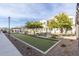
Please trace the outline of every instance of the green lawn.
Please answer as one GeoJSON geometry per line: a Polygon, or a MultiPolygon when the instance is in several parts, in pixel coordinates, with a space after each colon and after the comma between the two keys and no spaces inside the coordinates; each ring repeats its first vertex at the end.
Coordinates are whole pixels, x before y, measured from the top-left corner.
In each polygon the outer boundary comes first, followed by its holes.
{"type": "Polygon", "coordinates": [[[45,51],[58,41],[59,40],[56,40],[52,38],[52,40],[48,39],[39,38],[27,35],[19,34],[13,34],[14,36],[30,44],[43,51],[45,51]]]}

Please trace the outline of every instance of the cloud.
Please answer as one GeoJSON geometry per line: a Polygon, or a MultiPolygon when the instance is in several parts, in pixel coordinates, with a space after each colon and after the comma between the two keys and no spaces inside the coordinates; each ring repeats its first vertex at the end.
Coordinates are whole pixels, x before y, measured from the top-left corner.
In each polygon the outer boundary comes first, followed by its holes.
{"type": "Polygon", "coordinates": [[[12,4],[7,4],[3,3],[5,4],[0,4],[0,21],[2,21],[1,25],[3,23],[4,26],[4,21],[7,22],[8,18],[7,20],[8,16],[11,16],[11,21],[14,23],[12,24],[16,23],[16,25],[20,24],[21,24],[21,25],[27,21],[33,21],[45,19],[45,20],[49,19],[54,16],[58,14],[59,13],[64,12],[68,13],[69,16],[74,16],[75,14],[76,4],[74,3],[70,4],[72,3],[67,4],[65,3],[30,3],[24,4],[26,3],[22,4],[24,3],[12,4]],[[18,21],[18,24],[17,23],[18,21]]]}
{"type": "Polygon", "coordinates": [[[38,3],[34,4],[35,3],[31,4],[0,4],[0,16],[8,17],[9,16],[16,18],[25,18],[23,17],[28,18],[41,18],[39,19],[44,18],[45,18],[46,15],[47,17],[51,15],[52,15],[52,16],[56,14],[57,11],[57,13],[63,11],[67,11],[72,14],[72,13],[68,11],[72,10],[71,11],[75,10],[71,8],[75,8],[72,6],[75,6],[75,4],[58,4],[52,3],[54,4],[48,3],[50,4],[46,3],[48,4],[36,4],[38,3]]]}
{"type": "Polygon", "coordinates": [[[1,7],[0,8],[0,16],[5,17],[11,16],[12,17],[17,17],[17,18],[21,17],[25,17],[25,15],[20,13],[15,12],[15,10],[13,9],[7,8],[3,7],[5,8],[1,7]]]}

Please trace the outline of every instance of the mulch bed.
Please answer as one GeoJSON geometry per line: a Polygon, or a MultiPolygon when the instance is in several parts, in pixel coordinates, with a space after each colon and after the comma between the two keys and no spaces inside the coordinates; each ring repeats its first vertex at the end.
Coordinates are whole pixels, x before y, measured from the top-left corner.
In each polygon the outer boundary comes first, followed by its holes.
{"type": "Polygon", "coordinates": [[[10,38],[9,39],[15,46],[20,52],[23,56],[43,56],[45,55],[41,53],[33,48],[32,48],[29,46],[25,44],[14,38],[10,36],[6,33],[4,34],[8,37],[6,38],[10,38]]]}

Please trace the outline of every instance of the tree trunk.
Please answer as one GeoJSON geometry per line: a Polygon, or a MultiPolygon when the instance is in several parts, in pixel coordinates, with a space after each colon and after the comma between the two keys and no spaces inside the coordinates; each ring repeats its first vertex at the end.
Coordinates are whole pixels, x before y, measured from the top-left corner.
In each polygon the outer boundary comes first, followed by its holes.
{"type": "Polygon", "coordinates": [[[66,35],[68,30],[66,29],[65,29],[65,33],[66,35]]]}
{"type": "Polygon", "coordinates": [[[33,32],[35,36],[35,29],[33,29],[33,32]]]}
{"type": "Polygon", "coordinates": [[[56,35],[56,28],[54,28],[54,32],[56,35]]]}
{"type": "Polygon", "coordinates": [[[48,34],[48,29],[46,27],[46,37],[48,34]]]}
{"type": "Polygon", "coordinates": [[[63,28],[60,28],[60,32],[63,33],[63,28]]]}
{"type": "Polygon", "coordinates": [[[51,35],[51,33],[52,29],[50,28],[49,30],[51,35]]]}

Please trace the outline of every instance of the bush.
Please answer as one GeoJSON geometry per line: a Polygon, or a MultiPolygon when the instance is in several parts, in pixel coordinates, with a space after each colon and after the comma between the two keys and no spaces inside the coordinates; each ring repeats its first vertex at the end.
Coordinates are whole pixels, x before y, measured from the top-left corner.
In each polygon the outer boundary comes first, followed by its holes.
{"type": "Polygon", "coordinates": [[[63,34],[63,36],[75,36],[75,34],[63,34]]]}
{"type": "Polygon", "coordinates": [[[53,34],[51,38],[57,38],[58,36],[59,35],[53,34]]]}
{"type": "Polygon", "coordinates": [[[62,44],[61,47],[66,47],[66,45],[64,44],[62,44]]]}

